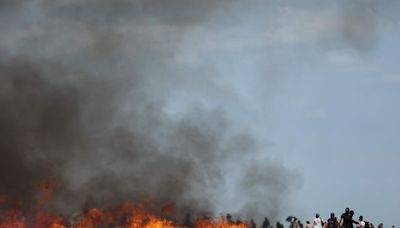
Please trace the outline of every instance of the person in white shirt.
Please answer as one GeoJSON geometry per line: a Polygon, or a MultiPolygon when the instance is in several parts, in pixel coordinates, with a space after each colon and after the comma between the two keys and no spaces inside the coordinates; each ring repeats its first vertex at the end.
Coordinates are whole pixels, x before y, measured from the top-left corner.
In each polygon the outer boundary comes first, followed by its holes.
{"type": "Polygon", "coordinates": [[[365,222],[363,220],[363,216],[359,216],[359,221],[358,228],[364,228],[365,226],[365,222]]]}
{"type": "Polygon", "coordinates": [[[313,222],[314,228],[322,228],[323,226],[323,222],[322,217],[321,219],[318,213],[317,213],[313,222]]]}

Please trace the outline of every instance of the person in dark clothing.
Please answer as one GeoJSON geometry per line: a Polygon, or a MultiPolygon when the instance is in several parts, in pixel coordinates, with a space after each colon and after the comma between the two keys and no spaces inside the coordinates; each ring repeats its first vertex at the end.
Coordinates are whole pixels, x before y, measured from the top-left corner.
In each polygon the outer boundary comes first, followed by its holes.
{"type": "Polygon", "coordinates": [[[190,228],[194,227],[193,226],[191,219],[191,214],[187,213],[185,217],[185,220],[183,226],[184,224],[184,227],[190,228]]]}
{"type": "Polygon", "coordinates": [[[227,219],[228,224],[234,224],[234,222],[232,218],[232,215],[228,213],[226,216],[226,221],[227,219]]]}
{"type": "Polygon", "coordinates": [[[338,224],[337,218],[336,218],[334,213],[332,213],[331,212],[330,217],[327,221],[327,228],[338,228],[339,226],[339,222],[338,224]]]}
{"type": "Polygon", "coordinates": [[[341,214],[341,216],[339,224],[340,227],[344,227],[344,223],[343,225],[344,220],[344,216],[349,215],[347,214],[351,211],[350,210],[349,208],[346,208],[344,213],[341,214]]]}
{"type": "Polygon", "coordinates": [[[353,219],[354,211],[350,210],[348,214],[343,217],[343,227],[346,228],[353,228],[353,224],[358,224],[360,223],[354,220],[353,219]]]}
{"type": "Polygon", "coordinates": [[[250,221],[250,227],[248,228],[257,228],[257,226],[254,220],[252,218],[250,221]]]}
{"type": "Polygon", "coordinates": [[[266,216],[263,222],[262,227],[263,228],[269,228],[270,226],[270,222],[268,218],[266,216]]]}

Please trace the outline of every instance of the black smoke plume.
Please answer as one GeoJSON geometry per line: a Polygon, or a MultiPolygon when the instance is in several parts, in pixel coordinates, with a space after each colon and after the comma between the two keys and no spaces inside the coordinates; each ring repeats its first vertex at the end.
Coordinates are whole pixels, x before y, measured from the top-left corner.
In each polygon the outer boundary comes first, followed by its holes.
{"type": "Polygon", "coordinates": [[[126,200],[137,201],[149,198],[161,203],[173,203],[182,217],[187,212],[213,212],[219,199],[229,197],[232,205],[240,202],[249,216],[270,214],[276,218],[290,185],[292,174],[283,167],[268,161],[261,163],[254,159],[260,149],[250,133],[237,131],[234,122],[223,107],[211,108],[199,101],[193,103],[176,114],[171,114],[166,110],[176,90],[198,89],[198,81],[215,96],[227,96],[212,79],[217,74],[210,63],[194,67],[188,67],[173,58],[191,27],[198,25],[222,3],[214,1],[160,1],[156,0],[144,1],[51,1],[43,0],[38,1],[0,1],[0,192],[21,200],[28,206],[34,202],[37,196],[34,185],[40,181],[55,178],[57,182],[53,209],[64,214],[69,214],[92,207],[112,207],[126,200]],[[227,188],[234,191],[230,196],[223,194],[227,188]]]}

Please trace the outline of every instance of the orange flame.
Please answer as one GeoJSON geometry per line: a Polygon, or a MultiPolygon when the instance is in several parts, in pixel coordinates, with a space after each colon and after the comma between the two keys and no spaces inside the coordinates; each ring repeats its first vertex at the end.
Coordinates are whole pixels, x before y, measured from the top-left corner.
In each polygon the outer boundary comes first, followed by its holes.
{"type": "MultiPolygon", "coordinates": [[[[22,204],[19,202],[13,204],[9,198],[5,195],[0,194],[0,228],[42,228],[46,227],[53,228],[93,228],[104,227],[127,228],[185,228],[185,226],[177,225],[174,221],[158,216],[149,209],[149,202],[145,201],[134,206],[126,202],[118,208],[113,210],[107,210],[96,208],[88,210],[73,221],[69,221],[65,218],[54,214],[49,210],[53,196],[53,191],[56,182],[52,181],[46,181],[38,184],[39,193],[37,200],[37,204],[30,212],[24,212],[20,209],[22,204]],[[14,205],[12,209],[5,209],[9,205],[14,205]]],[[[245,223],[235,224],[221,215],[220,218],[215,219],[207,218],[202,218],[198,219],[193,222],[193,227],[198,228],[245,228],[250,227],[245,223]]],[[[174,204],[166,204],[160,209],[165,215],[173,213],[174,209],[174,204]]]]}

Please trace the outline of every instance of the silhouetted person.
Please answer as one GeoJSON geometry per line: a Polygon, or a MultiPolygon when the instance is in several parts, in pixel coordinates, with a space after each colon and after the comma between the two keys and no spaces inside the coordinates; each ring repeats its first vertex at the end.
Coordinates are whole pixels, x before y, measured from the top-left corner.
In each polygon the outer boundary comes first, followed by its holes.
{"type": "Polygon", "coordinates": [[[232,219],[232,215],[228,213],[226,216],[227,223],[230,224],[234,224],[234,221],[232,219]]]}
{"type": "Polygon", "coordinates": [[[276,228],[284,228],[284,225],[282,224],[278,221],[276,224],[276,228]]]}
{"type": "Polygon", "coordinates": [[[248,228],[257,228],[257,226],[254,220],[252,218],[250,221],[250,227],[248,228]]]}
{"type": "Polygon", "coordinates": [[[262,228],[269,228],[270,226],[270,222],[268,218],[266,217],[265,216],[262,226],[262,228]]]}
{"type": "Polygon", "coordinates": [[[330,217],[327,221],[327,228],[338,228],[339,226],[339,222],[337,220],[337,218],[336,218],[334,213],[332,213],[331,212],[330,217]]]}
{"type": "Polygon", "coordinates": [[[343,217],[343,227],[346,228],[353,228],[353,224],[360,224],[357,221],[353,220],[354,211],[350,210],[348,214],[343,217]]]}
{"type": "Polygon", "coordinates": [[[183,227],[192,228],[193,226],[193,225],[191,221],[191,216],[188,212],[185,217],[185,220],[183,225],[185,226],[183,227]]]}
{"type": "Polygon", "coordinates": [[[342,213],[340,218],[339,225],[340,227],[344,227],[344,216],[349,214],[350,210],[349,208],[346,208],[344,213],[342,213]]]}

